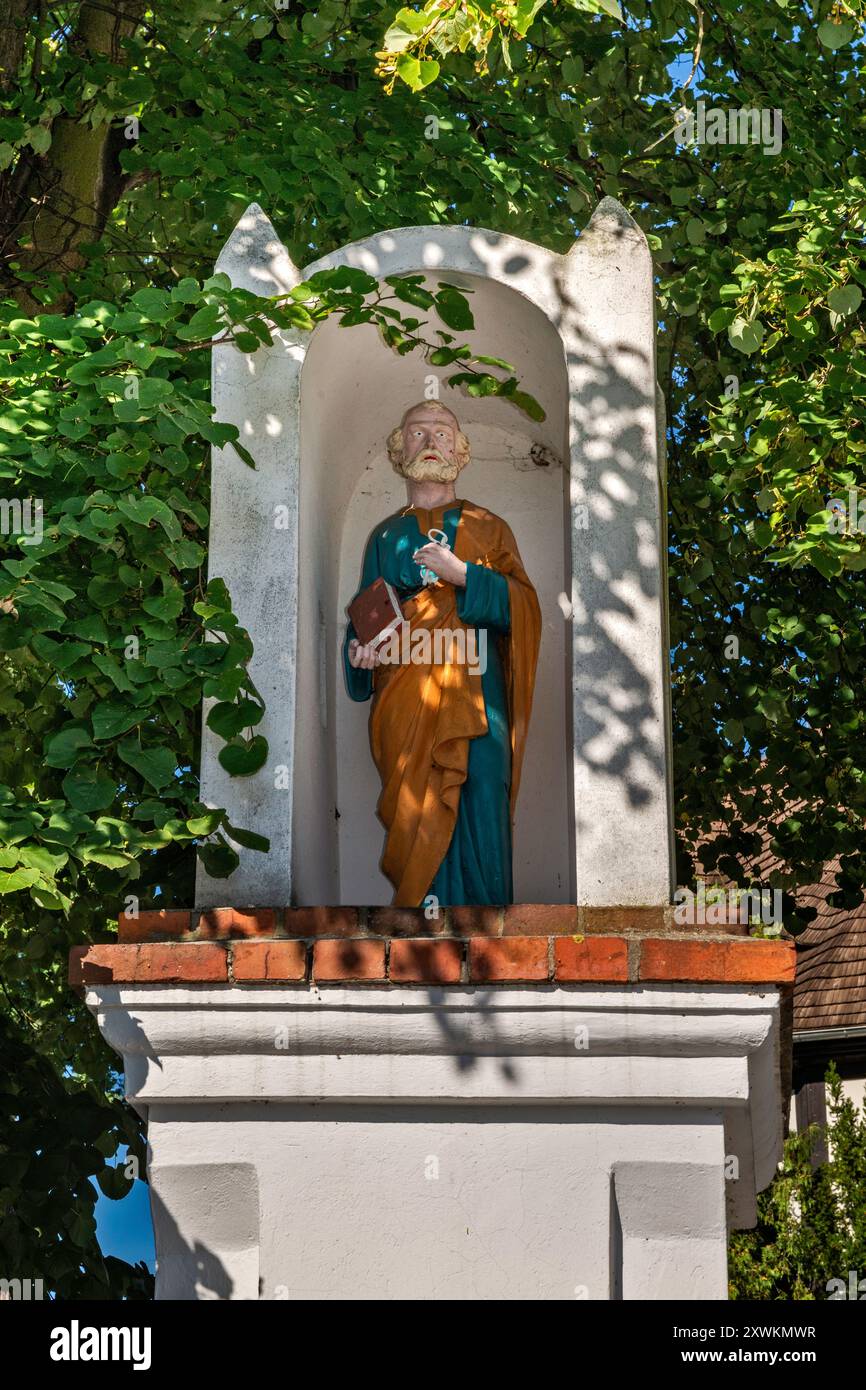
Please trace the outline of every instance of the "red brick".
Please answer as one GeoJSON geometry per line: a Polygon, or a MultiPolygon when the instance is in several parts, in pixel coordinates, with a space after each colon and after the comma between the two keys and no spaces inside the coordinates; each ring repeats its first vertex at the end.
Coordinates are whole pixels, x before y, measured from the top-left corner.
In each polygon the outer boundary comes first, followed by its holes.
{"type": "Polygon", "coordinates": [[[412,937],[435,936],[443,934],[446,929],[446,912],[444,908],[439,909],[438,917],[426,918],[424,908],[401,908],[390,906],[370,909],[368,916],[368,931],[371,935],[390,937],[412,937]]]}
{"type": "Polygon", "coordinates": [[[141,910],[136,918],[121,913],[118,919],[118,941],[123,942],[143,942],[160,938],[177,939],[190,938],[192,912],[188,909],[163,909],[161,910],[141,910]]]}
{"type": "Polygon", "coordinates": [[[672,922],[670,930],[686,936],[704,935],[715,936],[721,935],[747,937],[751,936],[749,923],[741,923],[732,916],[730,921],[716,922],[704,924],[672,922]]]}
{"type": "Polygon", "coordinates": [[[308,938],[318,936],[344,937],[357,935],[360,929],[360,915],[357,907],[315,906],[317,907],[294,907],[285,909],[284,924],[284,931],[287,936],[308,938]]]}
{"type": "Polygon", "coordinates": [[[617,935],[625,931],[654,932],[665,931],[673,927],[673,907],[669,905],[629,907],[613,906],[598,907],[594,906],[581,906],[578,910],[578,925],[576,930],[579,934],[600,933],[607,935],[617,935]]]}
{"type": "Polygon", "coordinates": [[[696,981],[719,983],[789,984],[794,981],[796,955],[793,943],[755,939],[714,942],[689,941],[670,939],[646,939],[641,944],[639,979],[646,981],[696,981]]]}
{"type": "Polygon", "coordinates": [[[464,937],[481,936],[500,936],[502,931],[503,908],[494,906],[470,905],[452,906],[447,909],[447,919],[451,934],[464,937]]]}
{"type": "MultiPolygon", "coordinates": [[[[106,949],[103,945],[78,945],[70,949],[68,960],[68,982],[74,988],[80,989],[83,985],[93,983],[111,983],[113,978],[107,964],[107,959],[100,954],[106,949]]],[[[114,945],[113,949],[119,961],[123,959],[122,953],[126,953],[134,959],[135,947],[114,945]]]]}
{"type": "Polygon", "coordinates": [[[136,981],[192,983],[198,982],[223,981],[227,980],[227,958],[225,950],[220,945],[204,943],[181,944],[143,945],[138,948],[139,958],[136,974],[136,981]]]}
{"type": "Polygon", "coordinates": [[[203,939],[232,939],[268,936],[273,936],[276,929],[276,911],[271,908],[258,908],[240,909],[229,907],[225,908],[212,908],[202,912],[198,919],[198,936],[203,939]]]}
{"type": "Polygon", "coordinates": [[[476,937],[469,941],[469,967],[470,979],[474,982],[531,980],[547,980],[549,972],[548,959],[548,939],[539,937],[514,937],[490,940],[476,937]]]}
{"type": "Polygon", "coordinates": [[[306,947],[303,941],[298,940],[286,941],[281,940],[264,942],[247,941],[236,944],[232,950],[232,974],[237,983],[251,983],[269,981],[303,981],[306,976],[306,947]]]}
{"type": "Polygon", "coordinates": [[[554,940],[554,973],[556,981],[586,981],[624,983],[628,981],[628,944],[624,938],[591,936],[582,939],[564,937],[554,940]]]}
{"type": "Polygon", "coordinates": [[[572,934],[577,931],[577,906],[570,904],[514,904],[504,909],[503,937],[521,935],[532,936],[572,934]]]}
{"type": "Polygon", "coordinates": [[[228,979],[226,951],[218,944],[202,943],[103,945],[74,948],[70,957],[70,981],[73,985],[106,983],[191,983],[224,982],[228,979]]]}
{"type": "Polygon", "coordinates": [[[385,979],[385,943],[367,939],[345,940],[334,940],[320,939],[315,942],[313,960],[313,978],[319,981],[360,981],[385,979]]]}
{"type": "Polygon", "coordinates": [[[390,954],[389,973],[390,979],[396,983],[404,982],[453,984],[460,982],[463,950],[463,943],[451,940],[412,940],[400,939],[392,942],[390,954]]]}

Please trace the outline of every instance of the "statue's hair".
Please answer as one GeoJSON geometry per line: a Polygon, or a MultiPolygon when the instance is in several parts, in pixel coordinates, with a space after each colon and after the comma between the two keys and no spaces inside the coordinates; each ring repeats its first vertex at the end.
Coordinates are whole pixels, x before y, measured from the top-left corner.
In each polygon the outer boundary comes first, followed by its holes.
{"type": "Polygon", "coordinates": [[[397,472],[402,474],[402,466],[404,459],[404,438],[403,429],[407,416],[418,409],[426,409],[439,412],[450,417],[456,428],[455,457],[461,471],[470,461],[471,453],[469,440],[461,430],[456,415],[447,407],[436,401],[425,400],[410,406],[404,413],[400,425],[390,433],[387,439],[387,450],[389,459],[397,472]]]}

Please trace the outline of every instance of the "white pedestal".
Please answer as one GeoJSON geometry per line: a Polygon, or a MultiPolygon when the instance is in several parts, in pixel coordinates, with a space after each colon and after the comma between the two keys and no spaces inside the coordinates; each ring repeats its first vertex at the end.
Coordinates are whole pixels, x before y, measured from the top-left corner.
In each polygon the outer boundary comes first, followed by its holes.
{"type": "Polygon", "coordinates": [[[158,1258],[157,1299],[725,1299],[727,1228],[753,1224],[755,1194],[771,1180],[780,1151],[779,994],[775,988],[726,986],[423,988],[89,986],[86,997],[108,1042],[123,1056],[128,1099],[149,1118],[150,1176],[158,1258]]]}

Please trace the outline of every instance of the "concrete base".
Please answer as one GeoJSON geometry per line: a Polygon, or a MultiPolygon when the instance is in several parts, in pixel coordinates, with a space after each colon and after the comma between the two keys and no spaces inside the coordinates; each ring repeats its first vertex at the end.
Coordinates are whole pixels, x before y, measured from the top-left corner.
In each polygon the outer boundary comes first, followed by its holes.
{"type": "Polygon", "coordinates": [[[772,1179],[781,1144],[778,989],[742,986],[347,988],[105,986],[89,987],[86,996],[108,1041],[123,1055],[129,1100],[148,1116],[151,1184],[158,1257],[158,1299],[725,1299],[727,1228],[753,1224],[755,1194],[772,1179]]]}

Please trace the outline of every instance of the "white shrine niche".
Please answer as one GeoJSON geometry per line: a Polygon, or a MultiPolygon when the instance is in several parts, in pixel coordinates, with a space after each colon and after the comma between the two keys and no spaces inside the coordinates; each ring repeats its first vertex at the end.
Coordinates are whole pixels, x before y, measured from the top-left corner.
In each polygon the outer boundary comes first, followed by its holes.
{"type": "MultiPolygon", "coordinates": [[[[405,485],[386,457],[385,438],[406,410],[447,373],[432,369],[419,354],[396,358],[371,325],[342,330],[334,320],[315,331],[301,375],[301,429],[298,650],[293,887],[298,903],[388,903],[393,891],[376,862],[384,833],[375,811],[380,789],[367,734],[370,705],[351,702],[345,691],[341,655],[348,604],[358,587],[365,544],[375,524],[407,505],[405,485]]],[[[566,652],[570,626],[557,599],[568,588],[563,457],[566,440],[567,380],[559,338],[541,312],[513,291],[474,276],[450,277],[469,290],[477,327],[471,339],[501,353],[504,341],[522,384],[544,402],[548,419],[539,427],[506,402],[466,398],[443,384],[438,397],[456,412],[471,441],[474,457],[458,482],[459,493],[504,517],[515,532],[525,565],[537,588],[544,620],[535,701],[515,830],[515,892],[519,901],[569,902],[572,892],[568,763],[562,751],[570,745],[566,701],[566,652]],[[552,462],[538,465],[530,455],[534,447],[552,462]]]]}
{"type": "MultiPolygon", "coordinates": [[[[259,465],[252,473],[231,449],[214,451],[209,575],[224,578],[256,648],[251,673],[267,704],[268,763],[253,779],[231,779],[218,765],[219,742],[204,730],[202,800],[230,808],[232,822],[270,836],[270,854],[239,849],[242,864],[226,882],[198,873],[198,904],[383,904],[392,889],[378,867],[384,832],[375,812],[380,788],[366,733],[370,705],[353,704],[345,690],[341,657],[346,605],[357,588],[365,543],[374,524],[405,505],[405,485],[388,462],[384,442],[407,406],[431,393],[431,379],[471,440],[473,459],[459,480],[458,493],[502,516],[512,528],[542,605],[542,646],[514,836],[515,901],[629,906],[666,904],[672,889],[661,452],[656,400],[651,259],[642,234],[618,203],[606,198],[568,257],[492,232],[460,227],[401,228],[346,247],[297,272],[261,209],[250,207],[216,263],[235,283],[265,295],[286,290],[316,270],[351,264],[378,276],[426,272],[431,285],[444,278],[469,290],[476,328],[457,339],[513,363],[520,384],[545,407],[545,422],[535,423],[504,399],[472,399],[444,384],[450,369],[434,370],[419,353],[398,358],[370,325],[343,329],[331,319],[309,334],[279,334],[273,347],[246,357],[230,346],[214,349],[215,418],[236,424],[259,465]]],[[[431,313],[428,335],[441,326],[431,313]]]]}

